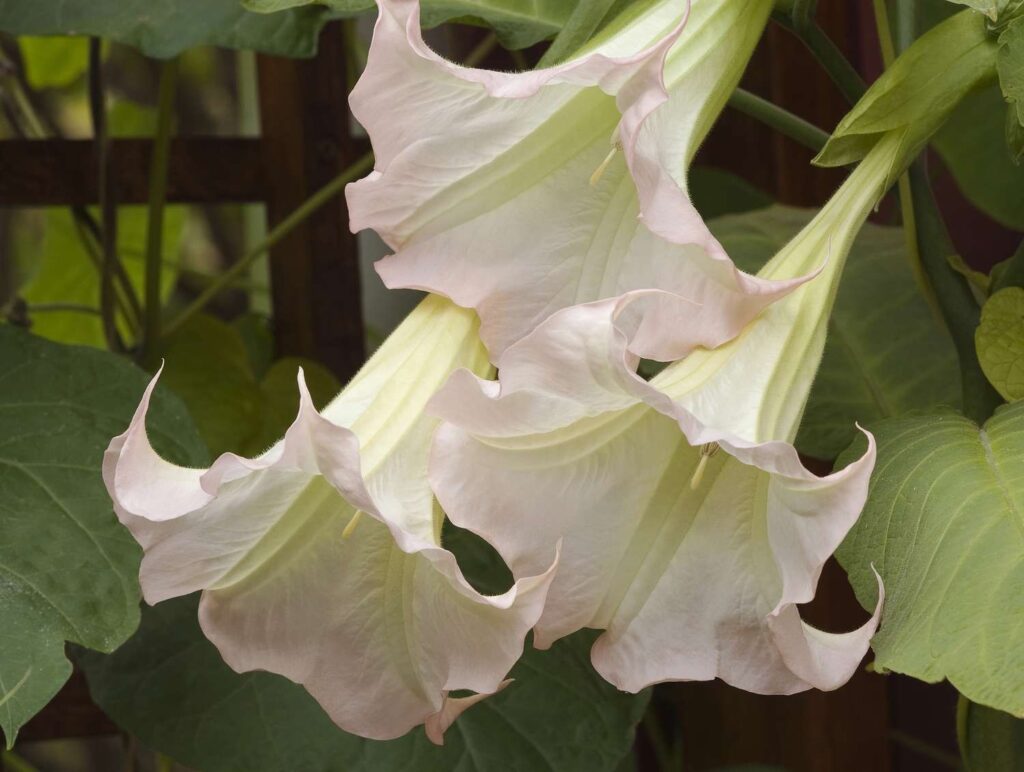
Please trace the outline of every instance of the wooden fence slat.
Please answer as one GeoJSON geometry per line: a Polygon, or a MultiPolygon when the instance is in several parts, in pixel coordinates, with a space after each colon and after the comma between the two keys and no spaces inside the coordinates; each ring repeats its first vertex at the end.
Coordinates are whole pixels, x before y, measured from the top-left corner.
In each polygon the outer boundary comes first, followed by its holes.
{"type": "MultiPolygon", "coordinates": [[[[98,201],[96,158],[92,140],[7,140],[0,142],[0,206],[90,205],[98,201]]],[[[196,137],[175,139],[171,142],[167,200],[177,203],[233,203],[256,202],[264,200],[267,183],[259,138],[196,137]]],[[[151,144],[149,139],[120,139],[112,141],[112,157],[116,159],[117,178],[115,182],[120,202],[139,204],[147,202],[151,144]]]]}
{"type": "MultiPolygon", "coordinates": [[[[266,179],[268,223],[271,227],[289,214],[319,188],[333,179],[358,157],[358,145],[351,137],[347,100],[342,97],[347,91],[344,43],[341,27],[330,24],[321,34],[318,57],[310,60],[293,60],[261,55],[258,60],[260,106],[266,179]]],[[[365,359],[358,255],[355,237],[350,233],[344,196],[339,196],[322,207],[271,251],[271,278],[274,326],[279,355],[311,357],[325,364],[343,381],[353,375],[365,359]]]]}

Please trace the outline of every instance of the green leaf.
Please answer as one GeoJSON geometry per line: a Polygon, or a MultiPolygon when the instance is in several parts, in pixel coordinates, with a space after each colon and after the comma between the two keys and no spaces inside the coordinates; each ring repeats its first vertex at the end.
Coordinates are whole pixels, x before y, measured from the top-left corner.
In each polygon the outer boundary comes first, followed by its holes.
{"type": "Polygon", "coordinates": [[[1024,16],[1009,24],[999,37],[1000,46],[997,59],[997,65],[1000,85],[1004,98],[1015,108],[1018,125],[1024,126],[1024,16]]]}
{"type": "MultiPolygon", "coordinates": [[[[846,447],[856,433],[855,422],[864,424],[936,405],[956,405],[959,401],[958,365],[952,343],[920,295],[905,256],[902,230],[868,224],[863,227],[849,255],[829,326],[825,351],[796,442],[803,454],[830,460],[846,447]]],[[[816,214],[812,211],[777,206],[741,215],[720,218],[709,225],[741,269],[754,272],[787,242],[816,214]]]]}
{"type": "Polygon", "coordinates": [[[975,206],[1008,228],[1024,231],[1024,175],[1021,168],[1013,163],[1005,139],[1007,106],[996,83],[968,97],[952,114],[946,124],[935,137],[933,143],[966,198],[975,206]]]}
{"type": "Polygon", "coordinates": [[[1002,772],[1024,768],[1024,721],[1004,712],[967,702],[967,714],[965,724],[966,740],[965,747],[961,748],[967,772],[1002,772]]]}
{"type": "MultiPolygon", "coordinates": [[[[884,580],[886,597],[881,628],[873,640],[877,669],[900,672],[931,683],[946,678],[971,701],[1024,716],[1024,476],[1020,460],[1024,457],[1024,402],[1001,407],[983,428],[952,411],[888,420],[869,426],[878,443],[878,459],[864,512],[837,553],[862,604],[873,609],[876,591],[872,564],[884,580]]],[[[838,461],[839,466],[864,449],[862,438],[838,461]]]]}
{"type": "Polygon", "coordinates": [[[696,208],[706,220],[768,207],[774,203],[771,197],[738,175],[711,166],[694,166],[689,171],[687,182],[691,198],[696,208]]]}
{"type": "Polygon", "coordinates": [[[235,0],[58,0],[0,1],[0,30],[17,35],[94,35],[136,47],[149,57],[168,58],[194,46],[211,45],[240,49],[252,49],[272,54],[291,56],[312,56],[320,30],[329,17],[329,12],[321,6],[295,9],[271,18],[247,11],[235,0]]]}
{"type": "Polygon", "coordinates": [[[975,333],[975,340],[979,361],[983,371],[988,379],[1004,399],[1012,401],[1024,398],[1024,288],[1008,287],[993,294],[983,305],[980,324],[975,333]]]}
{"type": "MultiPolygon", "coordinates": [[[[21,294],[28,303],[60,303],[80,305],[98,309],[100,304],[100,279],[96,265],[83,245],[71,214],[67,209],[52,208],[45,211],[42,241],[32,245],[36,255],[18,257],[37,267],[21,294]]],[[[67,311],[32,314],[32,332],[60,342],[105,347],[105,341],[99,316],[67,311]]],[[[144,277],[144,248],[148,215],[145,206],[125,206],[118,209],[118,251],[125,269],[137,291],[141,294],[144,277]]],[[[165,257],[162,273],[162,286],[164,297],[169,297],[177,277],[176,263],[185,216],[184,207],[172,206],[166,208],[163,235],[163,253],[165,257]]],[[[129,331],[121,319],[122,335],[129,331]]]]}
{"type": "Polygon", "coordinates": [[[865,95],[840,122],[826,146],[814,161],[821,166],[838,166],[860,161],[883,134],[896,131],[903,133],[903,140],[910,149],[926,140],[965,96],[994,77],[998,45],[988,34],[982,17],[969,11],[964,11],[938,24],[920,37],[878,78],[865,95]]]}
{"type": "MultiPolygon", "coordinates": [[[[452,20],[482,24],[493,28],[503,46],[510,49],[524,48],[555,36],[571,17],[579,0],[422,0],[422,23],[425,28],[431,28],[452,20]]],[[[346,17],[356,15],[374,8],[374,0],[243,0],[243,5],[252,11],[270,13],[296,8],[327,7],[336,16],[346,17]]]]}
{"type": "Polygon", "coordinates": [[[365,740],[340,731],[301,687],[283,678],[266,672],[238,674],[229,669],[199,630],[195,595],[146,608],[138,634],[111,656],[87,653],[81,658],[95,702],[125,730],[181,763],[209,772],[292,772],[297,769],[324,772],[376,772],[380,770],[486,772],[499,769],[511,772],[613,772],[632,746],[634,729],[645,709],[650,692],[634,695],[618,692],[591,669],[588,652],[597,634],[587,631],[556,643],[550,651],[529,650],[513,671],[514,684],[467,711],[446,734],[444,747],[432,746],[420,729],[389,743],[365,740]]]}
{"type": "MultiPolygon", "coordinates": [[[[121,357],[91,349],[58,345],[9,326],[0,327],[0,445],[0,621],[0,726],[11,746],[20,727],[50,700],[71,672],[64,654],[64,640],[103,651],[112,651],[135,630],[138,622],[138,547],[115,518],[101,478],[102,455],[111,437],[125,430],[149,377],[121,357]]],[[[206,455],[180,403],[160,389],[150,414],[150,431],[162,452],[181,463],[201,463],[206,455]]]]}
{"type": "Polygon", "coordinates": [[[33,89],[61,88],[72,84],[85,73],[88,65],[88,41],[81,38],[67,38],[25,37],[17,39],[27,81],[33,89]]]}
{"type": "Polygon", "coordinates": [[[209,315],[197,314],[173,335],[164,340],[159,355],[165,362],[162,381],[184,401],[211,453],[215,456],[228,451],[242,451],[246,441],[257,429],[260,419],[261,395],[258,383],[251,370],[248,352],[238,332],[229,325],[209,315]]]}
{"type": "Polygon", "coordinates": [[[341,389],[341,385],[329,370],[313,361],[296,358],[282,358],[270,367],[259,386],[260,400],[258,428],[243,442],[242,451],[244,455],[257,455],[268,448],[276,441],[282,437],[297,415],[299,401],[297,375],[300,366],[304,372],[305,381],[315,406],[321,410],[341,389]]]}
{"type": "Polygon", "coordinates": [[[541,59],[538,66],[550,66],[568,58],[590,40],[600,27],[601,23],[612,8],[617,0],[590,0],[578,3],[550,46],[541,59]]]}

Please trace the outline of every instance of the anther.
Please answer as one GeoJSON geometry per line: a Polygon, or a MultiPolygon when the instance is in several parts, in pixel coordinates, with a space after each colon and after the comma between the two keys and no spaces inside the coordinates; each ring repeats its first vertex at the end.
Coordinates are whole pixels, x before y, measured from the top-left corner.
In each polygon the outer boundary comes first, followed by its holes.
{"type": "Polygon", "coordinates": [[[354,531],[360,520],[363,513],[363,510],[357,510],[342,532],[342,539],[348,539],[354,531]]]}
{"type": "Polygon", "coordinates": [[[700,457],[696,468],[691,479],[690,484],[691,490],[695,490],[700,486],[709,459],[715,455],[719,449],[719,445],[713,442],[702,445],[700,449],[700,457]]]}
{"type": "Polygon", "coordinates": [[[589,181],[590,187],[596,187],[599,183],[606,171],[618,152],[622,149],[621,143],[616,141],[607,155],[590,177],[589,181]]]}

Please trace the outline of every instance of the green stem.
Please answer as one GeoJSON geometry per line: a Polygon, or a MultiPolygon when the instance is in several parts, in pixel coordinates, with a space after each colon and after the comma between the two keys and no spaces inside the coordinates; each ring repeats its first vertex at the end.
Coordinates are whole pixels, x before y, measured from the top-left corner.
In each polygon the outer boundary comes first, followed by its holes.
{"type": "Polygon", "coordinates": [[[898,730],[891,730],[888,735],[893,741],[918,754],[948,768],[958,770],[962,768],[957,756],[909,734],[898,730]]]}
{"type": "MultiPolygon", "coordinates": [[[[897,183],[898,194],[907,258],[919,289],[934,313],[941,317],[936,298],[924,272],[917,240],[917,230],[908,174],[903,173],[897,183]]],[[[896,59],[897,54],[890,24],[886,0],[873,0],[873,7],[878,39],[885,68],[888,69],[896,59]]]]}
{"type": "Polygon", "coordinates": [[[0,754],[0,769],[4,769],[8,772],[38,772],[37,768],[30,764],[19,755],[7,749],[0,754]]]}
{"type": "Polygon", "coordinates": [[[157,772],[174,772],[175,762],[171,757],[161,753],[156,753],[156,766],[157,772]]]}
{"type": "Polygon", "coordinates": [[[98,308],[82,304],[66,303],[39,303],[35,304],[28,304],[27,309],[29,315],[36,313],[61,312],[66,312],[102,316],[102,311],[98,308]]]}
{"type": "Polygon", "coordinates": [[[854,105],[863,95],[868,88],[858,72],[816,22],[813,16],[813,4],[794,4],[799,7],[791,13],[776,13],[774,17],[777,21],[797,35],[814,56],[849,103],[854,105]],[[808,10],[801,10],[806,5],[808,10]]]}
{"type": "Polygon", "coordinates": [[[767,100],[741,88],[736,88],[728,100],[729,105],[765,124],[813,151],[818,152],[824,147],[829,137],[827,133],[812,124],[767,100]]]}
{"type": "Polygon", "coordinates": [[[956,732],[961,761],[964,769],[969,770],[970,768],[968,761],[969,756],[968,737],[968,722],[971,703],[963,694],[958,694],[958,698],[956,710],[956,732]]]}
{"type": "Polygon", "coordinates": [[[110,145],[106,117],[105,93],[100,38],[92,37],[89,41],[89,103],[95,141],[99,179],[99,193],[102,218],[102,260],[100,290],[100,303],[103,329],[108,348],[113,351],[122,351],[124,347],[117,330],[114,286],[113,279],[115,273],[117,224],[116,204],[110,172],[110,145]]]}
{"type": "Polygon", "coordinates": [[[940,312],[950,333],[959,357],[964,414],[980,426],[987,420],[1002,401],[985,376],[978,361],[974,337],[980,318],[980,310],[965,279],[950,266],[948,259],[954,250],[932,193],[923,158],[910,166],[909,176],[910,197],[913,203],[918,246],[924,271],[934,292],[940,312]]]}
{"type": "Polygon", "coordinates": [[[498,41],[497,37],[494,33],[490,33],[480,41],[466,57],[463,63],[464,66],[470,68],[476,67],[496,48],[498,41]]]}
{"type": "Polygon", "coordinates": [[[318,209],[335,196],[348,184],[361,176],[372,168],[373,160],[372,153],[367,153],[347,168],[337,177],[315,193],[287,217],[275,226],[261,242],[251,248],[234,264],[205,289],[191,304],[166,326],[165,335],[173,335],[193,316],[204,308],[210,301],[235,282],[255,260],[268,251],[318,209]]]}
{"type": "Polygon", "coordinates": [[[178,72],[178,59],[171,59],[162,64],[158,90],[158,113],[150,168],[146,251],[145,256],[145,313],[143,333],[143,359],[152,356],[159,342],[161,331],[161,293],[163,226],[166,200],[170,142],[178,72]]]}

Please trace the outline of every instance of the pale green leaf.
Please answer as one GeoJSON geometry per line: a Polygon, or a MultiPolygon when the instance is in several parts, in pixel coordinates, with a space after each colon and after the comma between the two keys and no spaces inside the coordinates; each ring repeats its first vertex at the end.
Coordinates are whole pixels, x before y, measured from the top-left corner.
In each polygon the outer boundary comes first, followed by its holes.
{"type": "Polygon", "coordinates": [[[815,163],[825,166],[836,166],[856,162],[864,156],[884,133],[901,132],[908,147],[913,147],[926,140],[965,96],[994,77],[998,45],[987,32],[983,18],[976,13],[964,11],[934,26],[915,41],[875,82],[839,124],[815,163]]]}
{"type": "Polygon", "coordinates": [[[312,56],[320,30],[329,17],[329,12],[321,7],[299,8],[271,18],[245,10],[237,0],[73,0],[0,0],[0,30],[17,35],[94,35],[136,47],[147,55],[159,58],[172,57],[194,46],[211,45],[241,49],[252,49],[274,54],[292,56],[312,56]]]}
{"type": "Polygon", "coordinates": [[[1012,401],[1024,398],[1024,288],[1008,287],[997,292],[986,301],[982,309],[981,320],[975,334],[977,353],[983,371],[988,379],[1004,399],[1012,401]]]}
{"type": "Polygon", "coordinates": [[[966,743],[961,752],[966,764],[966,772],[1003,772],[1024,768],[1024,720],[1012,716],[1004,712],[968,702],[965,720],[966,743]]]}
{"type": "MultiPolygon", "coordinates": [[[[18,256],[20,261],[35,268],[21,294],[30,305],[56,303],[80,305],[98,309],[100,305],[100,279],[96,263],[84,246],[69,210],[53,208],[45,211],[42,241],[30,244],[35,254],[18,256]]],[[[104,347],[105,341],[99,316],[72,311],[50,311],[31,315],[33,332],[56,341],[104,347]]],[[[145,206],[128,206],[118,208],[118,252],[126,271],[137,291],[141,295],[144,278],[144,248],[148,215],[145,206]]],[[[186,211],[180,205],[166,208],[163,232],[162,290],[165,298],[169,296],[177,277],[176,263],[186,211]]],[[[121,319],[120,330],[127,336],[128,329],[121,319]]]]}
{"type": "Polygon", "coordinates": [[[81,38],[49,37],[34,37],[27,36],[17,39],[24,68],[25,78],[33,89],[61,88],[70,85],[86,72],[88,64],[88,40],[81,38]]]}
{"type": "MultiPolygon", "coordinates": [[[[936,405],[957,405],[959,398],[957,358],[951,342],[920,295],[906,259],[902,230],[868,224],[862,228],[848,258],[830,322],[823,361],[817,374],[797,440],[800,451],[817,458],[834,458],[856,434],[855,421],[863,424],[936,405]]],[[[815,212],[778,206],[749,213],[713,220],[711,228],[741,268],[754,272],[809,222],[815,212]]]]}
{"type": "MultiPolygon", "coordinates": [[[[67,678],[71,668],[64,656],[64,640],[102,651],[111,651],[132,633],[138,622],[139,589],[137,579],[140,551],[128,533],[117,523],[100,474],[102,455],[111,437],[125,430],[149,377],[124,359],[98,350],[55,344],[8,325],[0,328],[0,476],[0,691],[0,727],[11,745],[19,728],[50,700],[67,678]]],[[[181,463],[202,463],[206,456],[182,406],[163,390],[158,390],[150,415],[150,431],[162,452],[181,463]]]]}
{"type": "MultiPolygon", "coordinates": [[[[1024,435],[1024,403],[1001,407],[983,428],[952,411],[888,420],[869,426],[878,443],[878,459],[864,512],[837,553],[863,605],[874,608],[876,588],[872,564],[883,579],[886,595],[881,628],[872,642],[877,669],[900,672],[931,683],[946,678],[971,701],[1024,716],[1024,435]]],[[[863,439],[840,458],[839,465],[863,451],[863,439]]]]}

